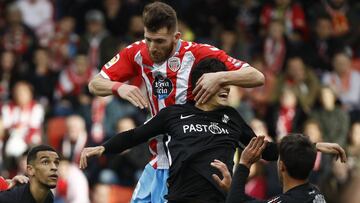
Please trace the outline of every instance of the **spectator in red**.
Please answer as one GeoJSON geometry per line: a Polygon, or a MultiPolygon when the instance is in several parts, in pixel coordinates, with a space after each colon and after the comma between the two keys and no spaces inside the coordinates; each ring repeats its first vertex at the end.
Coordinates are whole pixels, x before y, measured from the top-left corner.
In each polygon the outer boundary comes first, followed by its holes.
{"type": "Polygon", "coordinates": [[[31,85],[26,82],[20,81],[14,86],[13,91],[13,100],[3,106],[2,107],[1,115],[3,119],[4,128],[9,133],[9,138],[5,146],[5,150],[6,154],[11,156],[18,157],[27,149],[28,145],[37,144],[41,142],[42,127],[44,118],[44,110],[42,106],[33,98],[33,90],[31,85]]]}
{"type": "Polygon", "coordinates": [[[37,40],[35,35],[31,29],[25,25],[23,23],[22,15],[20,10],[17,4],[9,4],[6,9],[6,21],[7,25],[4,30],[0,31],[0,47],[5,50],[13,51],[16,55],[18,60],[25,61],[31,61],[31,55],[34,49],[37,45],[37,40]]]}
{"type": "Polygon", "coordinates": [[[75,58],[75,61],[72,63],[65,69],[61,71],[58,82],[56,86],[55,93],[55,99],[57,103],[55,109],[55,114],[60,115],[66,114],[67,111],[73,112],[77,107],[85,105],[90,105],[91,101],[90,95],[88,93],[87,85],[91,79],[97,74],[97,69],[91,66],[86,55],[82,54],[78,54],[75,58]]]}
{"type": "Polygon", "coordinates": [[[297,3],[295,3],[291,0],[275,0],[275,4],[268,4],[264,6],[261,12],[260,17],[260,23],[263,29],[267,29],[271,21],[275,19],[283,23],[286,36],[287,36],[290,41],[298,41],[299,38],[304,40],[307,39],[307,34],[308,30],[305,19],[305,14],[303,8],[297,3]]]}
{"type": "Polygon", "coordinates": [[[65,16],[59,20],[56,25],[55,32],[50,42],[49,48],[52,58],[52,64],[51,68],[56,72],[60,71],[64,69],[69,65],[71,61],[75,56],[77,49],[79,45],[79,37],[74,31],[76,23],[74,18],[69,16],[65,16]]]}

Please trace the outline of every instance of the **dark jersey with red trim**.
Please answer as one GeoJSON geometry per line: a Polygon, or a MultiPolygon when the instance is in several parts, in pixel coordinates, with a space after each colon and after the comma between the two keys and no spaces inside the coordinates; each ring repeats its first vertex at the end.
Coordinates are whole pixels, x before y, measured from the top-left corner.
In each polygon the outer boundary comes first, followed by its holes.
{"type": "MultiPolygon", "coordinates": [[[[230,170],[233,168],[233,158],[236,147],[242,147],[250,142],[252,137],[256,136],[252,130],[239,115],[236,110],[230,107],[225,107],[212,111],[204,111],[197,108],[192,103],[188,103],[183,105],[174,105],[163,109],[154,117],[145,124],[133,130],[115,136],[104,144],[105,148],[105,152],[119,152],[134,145],[145,141],[152,136],[162,133],[166,134],[163,141],[165,144],[164,149],[166,150],[170,165],[168,184],[169,191],[167,196],[168,202],[175,201],[218,202],[224,202],[226,194],[221,189],[212,178],[212,174],[216,174],[220,175],[218,171],[209,165],[215,158],[225,163],[230,170]]],[[[269,143],[263,154],[263,158],[267,160],[277,160],[277,149],[274,143],[269,143]]]]}
{"type": "MultiPolygon", "coordinates": [[[[162,108],[175,104],[183,104],[192,99],[190,77],[190,73],[193,67],[201,60],[208,57],[216,58],[224,62],[228,70],[235,70],[249,66],[247,63],[233,58],[227,55],[224,51],[220,50],[213,46],[205,44],[200,44],[179,40],[174,55],[170,57],[164,62],[160,64],[154,63],[150,57],[144,40],[133,43],[125,48],[106,64],[102,68],[100,74],[104,77],[114,81],[124,82],[136,76],[141,76],[145,85],[152,115],[156,115],[162,108]]],[[[150,143],[150,150],[154,157],[150,163],[155,168],[160,168],[167,169],[169,165],[161,140],[163,140],[163,136],[157,136],[156,139],[152,139],[150,143]]]]}

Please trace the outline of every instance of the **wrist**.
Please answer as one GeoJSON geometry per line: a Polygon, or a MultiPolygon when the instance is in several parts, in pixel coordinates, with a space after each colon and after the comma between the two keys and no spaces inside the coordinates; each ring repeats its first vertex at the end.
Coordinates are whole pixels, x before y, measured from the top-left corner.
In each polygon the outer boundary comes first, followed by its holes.
{"type": "Polygon", "coordinates": [[[220,85],[228,85],[228,81],[229,81],[228,77],[228,73],[232,71],[221,71],[223,72],[219,72],[219,78],[218,78],[220,82],[220,85]]]}
{"type": "Polygon", "coordinates": [[[119,87],[123,85],[123,83],[119,82],[115,82],[112,87],[111,90],[112,90],[112,94],[118,96],[119,96],[118,89],[119,87]]]}
{"type": "Polygon", "coordinates": [[[241,159],[240,158],[239,164],[243,165],[249,169],[250,169],[250,168],[252,164],[241,159]]]}

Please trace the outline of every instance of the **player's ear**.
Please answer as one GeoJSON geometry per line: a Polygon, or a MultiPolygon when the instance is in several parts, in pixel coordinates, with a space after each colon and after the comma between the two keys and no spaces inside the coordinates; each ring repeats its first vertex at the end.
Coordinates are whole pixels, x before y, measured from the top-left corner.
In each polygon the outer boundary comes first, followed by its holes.
{"type": "Polygon", "coordinates": [[[35,170],[33,166],[29,164],[27,164],[26,171],[27,175],[30,177],[35,175],[35,170]]]}

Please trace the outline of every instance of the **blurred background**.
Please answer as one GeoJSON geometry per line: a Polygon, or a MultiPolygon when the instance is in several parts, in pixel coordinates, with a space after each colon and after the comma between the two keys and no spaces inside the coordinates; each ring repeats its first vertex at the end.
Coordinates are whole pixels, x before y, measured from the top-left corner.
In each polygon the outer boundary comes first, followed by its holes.
{"type": "MultiPolygon", "coordinates": [[[[60,166],[60,178],[56,193],[56,203],[115,203],[129,202],[132,192],[144,166],[150,158],[146,143],[127,151],[120,156],[104,156],[98,159],[92,159],[88,168],[82,172],[78,167],[79,155],[84,147],[97,145],[119,132],[133,128],[144,122],[149,113],[135,108],[127,102],[114,97],[95,97],[88,92],[87,83],[119,50],[135,41],[143,39],[142,9],[150,0],[0,0],[0,175],[8,178],[24,173],[27,151],[33,144],[48,143],[64,155],[65,159],[60,166]]],[[[360,6],[360,2],[355,0],[275,0],[271,1],[259,0],[171,0],[165,2],[174,7],[178,14],[180,31],[184,40],[210,44],[226,51],[230,56],[247,61],[266,75],[266,83],[262,87],[250,89],[233,88],[231,92],[231,106],[235,107],[252,127],[258,135],[267,135],[269,140],[277,141],[290,132],[301,132],[307,134],[313,142],[327,141],[340,143],[347,151],[350,160],[345,164],[334,161],[333,157],[318,153],[310,182],[318,185],[329,203],[360,203],[360,6]]],[[[269,198],[282,192],[277,180],[276,163],[259,162],[251,170],[251,177],[246,187],[247,193],[258,198],[269,198]]],[[[135,79],[131,83],[141,86],[141,80],[135,79]]]]}

